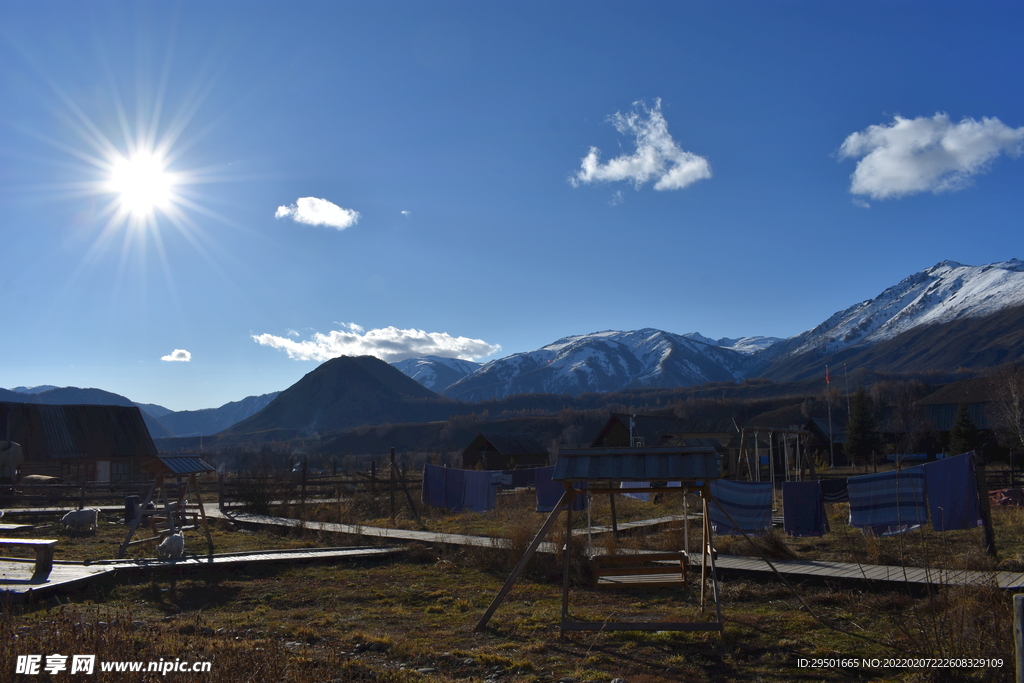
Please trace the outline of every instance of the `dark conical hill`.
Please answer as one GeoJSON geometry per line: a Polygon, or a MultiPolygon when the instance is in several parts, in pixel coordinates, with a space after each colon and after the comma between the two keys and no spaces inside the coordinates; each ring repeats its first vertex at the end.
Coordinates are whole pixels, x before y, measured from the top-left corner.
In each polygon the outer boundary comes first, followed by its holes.
{"type": "MultiPolygon", "coordinates": [[[[345,356],[326,361],[283,392],[264,409],[221,433],[225,437],[262,434],[275,431],[283,438],[290,438],[287,434],[297,435],[351,428],[359,425],[414,421],[432,417],[431,413],[441,410],[447,401],[385,362],[371,356],[349,357],[345,356]]],[[[442,419],[447,416],[447,411],[442,411],[442,419]]]]}

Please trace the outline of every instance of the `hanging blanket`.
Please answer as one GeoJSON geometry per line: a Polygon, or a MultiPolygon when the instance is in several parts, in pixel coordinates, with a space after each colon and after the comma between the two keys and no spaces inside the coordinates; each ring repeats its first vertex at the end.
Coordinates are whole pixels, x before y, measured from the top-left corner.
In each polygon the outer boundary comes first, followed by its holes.
{"type": "Polygon", "coordinates": [[[740,482],[725,480],[715,480],[710,483],[711,500],[709,504],[709,518],[717,535],[736,535],[741,533],[741,529],[747,532],[760,532],[770,528],[772,521],[772,488],[770,483],[752,482],[740,482]]]}
{"type": "Polygon", "coordinates": [[[828,503],[849,502],[847,478],[840,479],[824,479],[820,481],[824,501],[828,503]]]}
{"type": "Polygon", "coordinates": [[[934,530],[938,531],[973,528],[981,525],[981,514],[974,467],[974,452],[922,465],[925,473],[928,504],[934,530]]]}
{"type": "Polygon", "coordinates": [[[925,496],[925,475],[922,465],[897,471],[848,478],[850,509],[850,525],[869,530],[878,535],[901,533],[915,528],[927,520],[927,508],[925,496]]]}
{"type": "Polygon", "coordinates": [[[807,481],[805,482],[783,482],[784,530],[791,536],[807,537],[814,536],[819,537],[825,534],[826,526],[826,518],[820,481],[807,481]]]}

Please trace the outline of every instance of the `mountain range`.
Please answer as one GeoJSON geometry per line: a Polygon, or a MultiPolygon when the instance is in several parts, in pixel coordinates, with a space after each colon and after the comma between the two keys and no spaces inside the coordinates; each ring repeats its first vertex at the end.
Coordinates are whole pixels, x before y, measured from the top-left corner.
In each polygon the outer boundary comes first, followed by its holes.
{"type": "Polygon", "coordinates": [[[139,406],[154,438],[221,434],[226,442],[255,438],[281,440],[373,424],[444,420],[474,410],[469,404],[481,401],[504,400],[498,410],[518,410],[514,394],[574,395],[694,386],[711,382],[734,384],[759,377],[778,382],[801,382],[825,375],[825,365],[889,373],[949,372],[960,368],[983,369],[1024,358],[1024,262],[1013,260],[976,267],[945,261],[911,276],[873,298],[839,311],[816,327],[787,339],[756,337],[712,339],[698,333],[678,334],[652,328],[630,331],[605,331],[565,337],[540,348],[484,363],[432,356],[404,360],[390,365],[371,357],[342,357],[325,362],[283,392],[250,397],[215,409],[175,412],[154,404],[134,404],[128,398],[100,390],[44,386],[0,391],[0,400],[48,403],[101,403],[139,406]]]}
{"type": "Polygon", "coordinates": [[[651,328],[634,331],[608,331],[565,337],[534,351],[515,354],[480,365],[456,365],[449,359],[427,357],[404,360],[395,367],[447,397],[465,401],[496,399],[518,393],[558,393],[611,392],[643,387],[689,386],[714,381],[738,381],[759,376],[778,381],[794,381],[824,374],[824,366],[844,363],[866,369],[894,372],[915,372],[988,367],[1020,358],[1024,349],[1019,331],[1024,320],[1024,261],[1012,260],[975,267],[946,260],[909,277],[875,297],[838,312],[821,324],[791,338],[750,337],[713,340],[696,333],[679,335],[651,328]]]}

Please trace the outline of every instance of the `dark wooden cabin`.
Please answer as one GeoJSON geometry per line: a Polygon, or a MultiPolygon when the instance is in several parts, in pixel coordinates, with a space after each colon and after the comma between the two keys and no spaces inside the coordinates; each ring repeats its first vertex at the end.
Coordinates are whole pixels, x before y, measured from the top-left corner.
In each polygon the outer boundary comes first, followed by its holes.
{"type": "Polygon", "coordinates": [[[464,451],[462,465],[464,469],[506,470],[527,467],[541,467],[549,465],[549,451],[534,437],[526,434],[512,433],[481,432],[464,451]]]}

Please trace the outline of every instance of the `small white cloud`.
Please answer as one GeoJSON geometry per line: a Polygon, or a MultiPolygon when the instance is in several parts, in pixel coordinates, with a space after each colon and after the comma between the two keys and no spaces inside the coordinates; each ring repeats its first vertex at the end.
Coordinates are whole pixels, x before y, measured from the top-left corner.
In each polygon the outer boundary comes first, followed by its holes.
{"type": "Polygon", "coordinates": [[[867,202],[859,198],[855,198],[851,201],[854,205],[860,208],[869,209],[871,205],[867,202]]]}
{"type": "Polygon", "coordinates": [[[169,354],[161,357],[162,362],[163,361],[189,362],[191,359],[191,354],[189,351],[182,349],[175,349],[169,354]]]}
{"type": "Polygon", "coordinates": [[[411,216],[411,211],[407,210],[403,210],[400,212],[403,216],[407,217],[411,216]]]}
{"type": "Polygon", "coordinates": [[[623,191],[619,190],[614,193],[609,201],[609,206],[615,206],[621,204],[624,200],[623,191]]]}
{"type": "Polygon", "coordinates": [[[938,192],[960,190],[970,184],[973,176],[987,171],[992,162],[1003,153],[1018,157],[1024,138],[1024,127],[1012,129],[996,118],[983,118],[980,122],[967,117],[954,125],[946,113],[937,113],[932,117],[904,118],[897,115],[891,125],[878,124],[848,136],[839,150],[839,158],[859,158],[852,179],[850,192],[875,199],[896,198],[925,191],[938,192]]]}
{"type": "Polygon", "coordinates": [[[570,177],[569,182],[576,188],[580,183],[631,181],[637,188],[651,180],[655,180],[654,189],[659,190],[682,189],[700,180],[711,177],[710,165],[706,158],[684,150],[672,139],[661,111],[661,100],[657,99],[653,109],[649,109],[641,102],[634,103],[635,110],[626,114],[618,112],[609,118],[620,134],[634,136],[637,150],[631,155],[621,155],[604,164],[600,164],[600,150],[594,146],[581,162],[581,170],[570,177]]]}
{"type": "Polygon", "coordinates": [[[297,200],[295,204],[288,206],[279,206],[275,213],[275,218],[290,218],[296,222],[316,226],[327,226],[342,230],[356,224],[361,216],[357,211],[340,207],[327,200],[313,197],[304,197],[297,200]]]}
{"type": "Polygon", "coordinates": [[[286,331],[286,335],[296,337],[300,336],[300,333],[295,330],[289,329],[286,331]]]}
{"type": "Polygon", "coordinates": [[[323,361],[342,356],[372,355],[388,362],[394,362],[413,357],[427,355],[474,360],[490,355],[500,350],[500,345],[490,344],[482,340],[463,337],[453,337],[447,333],[427,332],[422,330],[391,327],[366,331],[354,323],[341,323],[344,329],[332,331],[326,334],[315,333],[310,340],[299,341],[269,334],[252,335],[253,340],[260,344],[285,351],[291,359],[323,361]]]}

